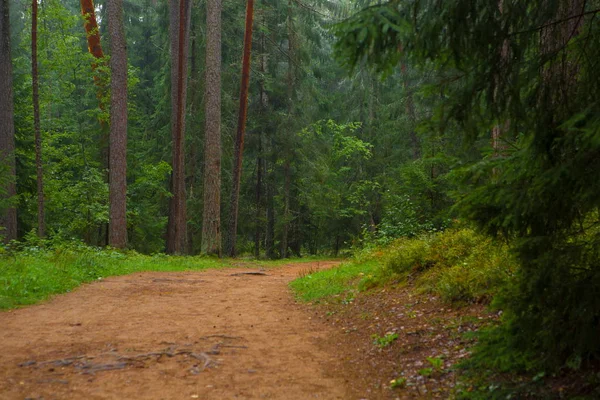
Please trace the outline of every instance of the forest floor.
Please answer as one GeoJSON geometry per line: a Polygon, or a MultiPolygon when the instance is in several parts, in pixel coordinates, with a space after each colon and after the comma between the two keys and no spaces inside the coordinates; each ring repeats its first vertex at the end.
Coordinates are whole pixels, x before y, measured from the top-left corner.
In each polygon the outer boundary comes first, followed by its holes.
{"type": "Polygon", "coordinates": [[[482,319],[493,318],[477,306],[458,311],[446,310],[434,299],[415,297],[404,288],[394,292],[382,290],[334,304],[314,306],[296,303],[287,284],[298,276],[333,266],[336,262],[312,262],[263,269],[247,268],[212,270],[197,272],[149,272],[109,278],[81,286],[71,293],[56,296],[42,304],[0,313],[0,399],[229,399],[234,398],[321,399],[445,398],[454,385],[454,373],[448,369],[451,364],[468,355],[462,333],[476,328],[482,319]],[[389,377],[397,378],[397,389],[390,388],[389,377]]]}

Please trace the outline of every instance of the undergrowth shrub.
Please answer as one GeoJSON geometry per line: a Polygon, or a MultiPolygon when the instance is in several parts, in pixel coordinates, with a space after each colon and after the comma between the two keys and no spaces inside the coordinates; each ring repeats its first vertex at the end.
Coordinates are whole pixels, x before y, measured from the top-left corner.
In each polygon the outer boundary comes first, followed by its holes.
{"type": "Polygon", "coordinates": [[[497,291],[512,279],[516,269],[516,263],[507,246],[497,242],[470,229],[455,229],[410,239],[400,239],[392,244],[385,258],[384,267],[387,273],[414,280],[419,291],[440,295],[445,301],[454,302],[489,301],[497,291]]]}
{"type": "Polygon", "coordinates": [[[428,236],[422,236],[415,239],[402,238],[396,241],[389,247],[387,253],[384,257],[384,265],[388,272],[398,274],[407,273],[411,271],[421,271],[429,267],[429,262],[428,257],[430,253],[430,240],[428,236]]]}

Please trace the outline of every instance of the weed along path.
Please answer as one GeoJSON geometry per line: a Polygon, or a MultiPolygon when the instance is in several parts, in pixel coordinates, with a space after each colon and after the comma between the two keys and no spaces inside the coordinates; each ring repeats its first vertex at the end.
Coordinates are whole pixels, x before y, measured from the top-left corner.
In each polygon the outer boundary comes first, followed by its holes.
{"type": "Polygon", "coordinates": [[[169,273],[150,272],[110,278],[83,286],[71,293],[60,295],[40,305],[0,313],[0,399],[226,399],[243,398],[304,399],[349,399],[343,377],[334,375],[338,368],[330,368],[336,361],[336,355],[326,345],[326,338],[332,329],[294,302],[287,283],[303,271],[331,267],[333,262],[314,262],[267,269],[230,269],[169,273]]]}

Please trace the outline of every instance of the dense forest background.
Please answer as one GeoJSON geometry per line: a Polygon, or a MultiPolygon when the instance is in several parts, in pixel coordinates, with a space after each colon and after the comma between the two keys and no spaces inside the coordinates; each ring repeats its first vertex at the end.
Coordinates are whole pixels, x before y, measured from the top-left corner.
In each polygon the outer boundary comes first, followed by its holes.
{"type": "Polygon", "coordinates": [[[246,14],[244,2],[127,0],[77,4],[55,0],[30,3],[2,0],[0,122],[2,151],[7,161],[2,173],[5,239],[32,238],[40,233],[56,242],[76,240],[95,246],[127,247],[142,253],[243,254],[272,258],[347,251],[452,228],[477,227],[496,243],[507,247],[518,266],[495,300],[505,311],[502,324],[483,335],[481,357],[501,369],[572,368],[594,365],[600,355],[600,228],[600,101],[600,45],[599,2],[595,0],[406,1],[370,2],[320,1],[260,1],[255,3],[247,118],[239,110],[246,97],[240,94],[246,14]],[[127,167],[114,148],[119,128],[127,127],[127,167]],[[238,208],[234,167],[241,162],[238,208]],[[246,134],[242,160],[236,158],[240,147],[239,132],[246,134]],[[105,53],[100,56],[91,41],[98,39],[105,53]],[[126,76],[126,89],[119,89],[117,76],[126,76]],[[32,43],[37,43],[37,63],[32,63],[32,43]],[[126,39],[126,65],[119,50],[126,39]],[[229,220],[239,214],[231,236],[229,220]],[[125,111],[126,125],[115,116],[125,111]],[[127,205],[112,197],[120,192],[127,205]],[[126,234],[110,233],[119,225],[126,234]],[[98,26],[90,26],[92,9],[98,26]]]}
{"type": "MultiPolygon", "coordinates": [[[[327,251],[339,252],[369,233],[392,237],[447,225],[448,185],[445,175],[453,157],[463,153],[459,143],[437,135],[416,136],[417,120],[431,117],[431,104],[415,91],[428,77],[406,65],[382,80],[363,63],[349,75],[332,57],[333,35],[326,29],[350,11],[348,5],[327,3],[313,5],[291,2],[258,2],[255,12],[247,134],[243,166],[238,226],[240,251],[275,257],[327,251]]],[[[106,155],[107,149],[108,100],[104,97],[104,110],[99,103],[98,81],[109,79],[108,61],[96,61],[87,49],[86,33],[79,4],[56,1],[40,2],[38,39],[42,154],[45,183],[44,193],[48,236],[81,239],[92,245],[107,245],[109,210],[106,155]]],[[[164,251],[169,207],[172,157],[170,75],[172,57],[169,45],[169,11],[166,2],[128,1],[123,4],[128,63],[127,216],[128,247],[147,253],[164,251]]],[[[191,9],[185,123],[186,254],[199,253],[202,232],[206,78],[206,4],[194,2],[191,9]]],[[[34,148],[31,73],[31,4],[16,1],[11,6],[11,36],[14,82],[19,238],[37,227],[36,168],[34,148]]],[[[222,16],[221,113],[222,169],[220,212],[224,233],[229,210],[244,31],[244,3],[224,2],[222,16]]],[[[101,1],[95,4],[102,46],[108,54],[106,5],[101,1]]]]}

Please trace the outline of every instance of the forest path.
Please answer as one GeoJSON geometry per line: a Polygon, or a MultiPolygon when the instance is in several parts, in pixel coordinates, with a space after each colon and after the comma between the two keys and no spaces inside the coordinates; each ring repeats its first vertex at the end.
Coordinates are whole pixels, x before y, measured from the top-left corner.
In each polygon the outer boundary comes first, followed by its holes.
{"type": "Polygon", "coordinates": [[[336,354],[326,347],[326,338],[333,328],[310,315],[304,306],[296,304],[287,284],[304,271],[332,267],[336,262],[313,262],[266,269],[229,269],[171,273],[151,272],[109,278],[80,287],[72,293],[57,296],[40,305],[0,313],[0,399],[206,399],[259,398],[292,399],[348,399],[343,378],[333,374],[336,354]],[[247,272],[260,272],[256,276],[247,272]]]}

